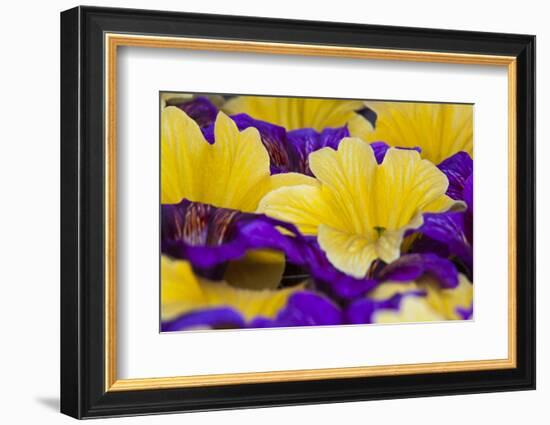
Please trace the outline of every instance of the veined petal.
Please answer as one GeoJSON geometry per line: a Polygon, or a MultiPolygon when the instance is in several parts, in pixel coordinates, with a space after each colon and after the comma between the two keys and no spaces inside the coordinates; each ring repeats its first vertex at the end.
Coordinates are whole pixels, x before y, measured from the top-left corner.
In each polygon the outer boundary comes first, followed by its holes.
{"type": "Polygon", "coordinates": [[[332,221],[334,217],[330,216],[330,208],[322,198],[320,185],[300,185],[280,188],[269,193],[261,200],[258,211],[274,218],[295,224],[302,233],[307,234],[316,234],[318,225],[327,221],[332,221]]]}
{"type": "MultiPolygon", "coordinates": [[[[236,125],[240,132],[251,127],[256,128],[260,134],[261,140],[268,153],[270,160],[270,168],[272,174],[292,171],[292,166],[287,143],[286,131],[283,127],[272,124],[268,122],[254,119],[246,114],[231,115],[231,119],[236,125]]],[[[215,138],[214,132],[215,130],[213,124],[203,128],[203,133],[206,139],[213,145],[215,138]]]]}
{"type": "Polygon", "coordinates": [[[387,152],[382,164],[377,170],[377,187],[376,222],[378,226],[391,229],[396,229],[404,227],[414,217],[421,211],[428,207],[433,208],[449,208],[451,204],[439,201],[448,188],[448,181],[445,175],[428,161],[421,159],[419,153],[413,150],[391,149],[387,152]]]}
{"type": "Polygon", "coordinates": [[[261,141],[258,131],[254,128],[248,128],[240,133],[234,122],[223,113],[219,113],[216,121],[215,132],[215,141],[214,145],[208,145],[209,149],[208,156],[205,163],[206,168],[204,176],[215,180],[204,193],[204,199],[200,201],[220,207],[238,209],[244,211],[254,211],[263,193],[262,188],[268,185],[269,167],[269,156],[261,141]]]}
{"type": "Polygon", "coordinates": [[[374,260],[379,258],[388,263],[399,257],[402,239],[406,231],[422,226],[422,212],[427,211],[442,211],[455,206],[456,202],[445,195],[448,184],[447,177],[429,161],[421,159],[417,151],[391,148],[387,151],[382,163],[378,164],[371,146],[356,138],[345,138],[338,144],[338,149],[324,148],[309,154],[310,169],[319,181],[318,185],[303,185],[287,187],[272,192],[262,199],[259,210],[278,219],[291,222],[305,234],[318,236],[319,245],[333,265],[341,271],[355,278],[363,278],[374,260]]]}
{"type": "Polygon", "coordinates": [[[162,320],[167,321],[191,312],[199,310],[222,307],[232,308],[240,313],[246,320],[250,320],[257,316],[272,318],[285,306],[288,298],[292,294],[302,288],[296,287],[272,291],[268,290],[253,290],[241,289],[228,285],[224,282],[212,282],[202,279],[198,279],[192,272],[189,263],[179,260],[171,260],[162,256],[161,263],[161,280],[162,320]]]}
{"type": "Polygon", "coordinates": [[[400,102],[379,102],[367,101],[366,105],[377,113],[376,125],[374,131],[369,131],[367,127],[358,133],[351,131],[352,135],[360,137],[364,140],[370,142],[382,140],[393,146],[412,147],[417,146],[422,149],[422,156],[437,164],[456,153],[462,151],[466,152],[472,156],[473,150],[473,105],[459,105],[400,102]]]}
{"type": "Polygon", "coordinates": [[[161,202],[167,204],[176,203],[185,198],[199,200],[202,196],[204,179],[196,165],[205,162],[207,153],[207,145],[197,124],[178,108],[172,106],[165,108],[162,112],[161,151],[161,202]]]}
{"type": "Polygon", "coordinates": [[[417,296],[407,296],[402,298],[398,309],[380,309],[374,313],[373,322],[378,323],[411,323],[437,321],[442,321],[446,319],[435,310],[432,309],[423,297],[417,296]]]}
{"type": "Polygon", "coordinates": [[[386,282],[378,286],[368,294],[368,298],[374,302],[375,311],[373,317],[373,322],[382,323],[407,322],[441,320],[458,320],[463,318],[463,311],[471,308],[473,296],[473,286],[465,276],[460,273],[457,287],[451,288],[442,288],[438,282],[426,276],[414,282],[386,282]],[[389,306],[383,304],[392,301],[389,306]]]}
{"type": "MultiPolygon", "coordinates": [[[[162,205],[161,210],[162,223],[161,244],[162,252],[172,257],[189,260],[193,266],[199,269],[208,269],[230,261],[241,259],[247,254],[254,251],[277,251],[299,257],[297,244],[297,240],[284,235],[279,229],[283,229],[293,236],[297,236],[297,230],[293,225],[259,214],[244,213],[234,210],[214,207],[210,205],[184,200],[176,205],[162,205]]],[[[273,255],[266,255],[270,258],[269,263],[273,265],[273,255]]],[[[257,259],[264,256],[258,254],[257,259]]]]}
{"type": "Polygon", "coordinates": [[[327,298],[319,294],[308,291],[301,291],[295,293],[288,298],[286,307],[281,310],[274,319],[258,318],[251,322],[250,327],[277,327],[300,326],[316,326],[337,325],[343,323],[343,314],[339,307],[327,298]]]}
{"type": "Polygon", "coordinates": [[[459,282],[458,274],[455,267],[451,261],[430,253],[424,254],[405,254],[395,261],[382,268],[375,276],[379,281],[388,281],[409,282],[414,281],[426,276],[430,276],[438,282],[442,288],[455,288],[459,282]]]}
{"type": "Polygon", "coordinates": [[[464,200],[464,196],[463,193],[466,180],[473,174],[473,162],[468,153],[464,152],[459,152],[446,159],[437,166],[447,177],[449,181],[449,186],[446,194],[453,199],[458,200],[464,200]]]}
{"type": "Polygon", "coordinates": [[[270,158],[255,127],[249,127],[240,132],[235,123],[223,113],[218,114],[214,128],[215,140],[212,144],[206,141],[198,125],[181,110],[172,106],[164,109],[162,113],[162,150],[161,154],[162,184],[162,193],[161,200],[163,204],[174,204],[186,199],[219,207],[248,212],[255,211],[261,198],[273,188],[288,184],[306,184],[305,176],[300,178],[296,173],[289,173],[283,177],[276,178],[270,175],[270,158]]]}
{"type": "Polygon", "coordinates": [[[373,192],[374,177],[376,172],[377,164],[371,147],[359,139],[347,138],[341,141],[337,151],[327,148],[314,152],[309,157],[310,167],[315,176],[321,181],[323,188],[323,194],[326,204],[330,206],[333,223],[323,222],[340,230],[358,234],[369,235],[374,232],[368,205],[372,202],[369,198],[373,192]]]}
{"type": "Polygon", "coordinates": [[[206,97],[202,96],[198,96],[190,100],[176,104],[177,107],[183,111],[201,127],[206,126],[214,122],[218,113],[218,108],[206,97]]]}
{"type": "Polygon", "coordinates": [[[338,269],[356,278],[361,278],[365,276],[371,263],[378,257],[375,245],[368,239],[360,235],[345,233],[325,225],[320,225],[318,231],[318,240],[320,246],[326,254],[331,263],[338,269]]]}
{"type": "Polygon", "coordinates": [[[367,120],[355,112],[365,107],[364,101],[352,100],[297,98],[246,96],[240,96],[230,99],[222,108],[230,114],[245,113],[256,119],[267,121],[284,127],[288,130],[304,128],[311,128],[320,131],[327,127],[341,127],[352,121],[367,120]]]}
{"type": "Polygon", "coordinates": [[[294,171],[308,175],[312,175],[309,165],[309,154],[325,147],[337,149],[340,141],[349,136],[349,132],[346,126],[337,128],[326,128],[320,133],[311,128],[307,128],[294,130],[287,133],[287,137],[288,147],[292,161],[294,171]]]}

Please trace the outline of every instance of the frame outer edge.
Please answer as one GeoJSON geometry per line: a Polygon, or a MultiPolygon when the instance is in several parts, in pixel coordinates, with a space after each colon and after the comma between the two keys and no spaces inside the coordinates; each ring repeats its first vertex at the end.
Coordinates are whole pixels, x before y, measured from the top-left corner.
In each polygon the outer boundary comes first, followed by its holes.
{"type": "MultiPolygon", "coordinates": [[[[528,222],[518,226],[524,233],[522,241],[527,247],[524,256],[518,255],[518,261],[524,268],[517,277],[530,280],[522,293],[520,321],[523,334],[519,369],[493,372],[482,381],[477,378],[473,385],[467,385],[468,375],[450,375],[451,382],[439,383],[437,377],[426,376],[438,385],[427,391],[426,383],[415,381],[415,376],[399,378],[398,387],[394,376],[389,378],[382,394],[359,388],[362,380],[348,382],[354,387],[336,395],[337,382],[323,380],[324,389],[315,393],[310,390],[313,384],[301,382],[262,384],[259,393],[244,401],[247,385],[240,388],[224,388],[229,392],[220,398],[223,387],[168,390],[104,392],[104,364],[97,356],[99,350],[104,350],[101,342],[96,349],[98,333],[96,315],[99,309],[96,297],[90,303],[85,296],[92,294],[99,272],[93,270],[96,245],[88,243],[87,239],[99,240],[95,230],[87,224],[90,218],[85,201],[97,195],[97,187],[92,187],[100,171],[95,157],[90,165],[87,155],[98,152],[97,147],[87,152],[97,137],[97,130],[91,131],[92,124],[97,121],[98,108],[92,88],[97,88],[97,49],[93,43],[98,41],[98,35],[113,26],[127,32],[129,20],[143,19],[148,14],[163,20],[162,25],[179,18],[189,22],[191,32],[196,30],[197,21],[204,21],[205,25],[225,27],[228,19],[239,19],[245,27],[263,22],[272,25],[282,22],[251,17],[236,17],[88,7],[77,7],[61,14],[61,119],[61,192],[62,225],[61,230],[61,290],[62,312],[61,321],[62,341],[61,411],[76,418],[113,416],[282,405],[311,404],[345,401],[505,391],[534,388],[534,278],[534,227],[534,37],[508,34],[487,34],[490,44],[480,47],[481,51],[513,53],[522,63],[517,78],[524,83],[516,105],[524,107],[522,121],[528,128],[517,132],[519,143],[524,143],[518,163],[524,172],[518,174],[518,185],[533,184],[523,195],[527,205],[520,210],[528,222]],[[281,396],[281,390],[295,392],[291,399],[281,396]],[[406,382],[407,393],[400,391],[401,379],[406,382]],[[118,18],[127,20],[122,24],[113,22],[118,18]],[[90,87],[87,77],[94,83],[90,87]],[[109,28],[104,25],[108,18],[109,28]]],[[[459,50],[470,52],[482,33],[439,30],[438,36],[463,36],[459,50]]],[[[338,25],[341,31],[367,27],[325,22],[317,24],[311,31],[338,25]]],[[[427,29],[408,29],[420,39],[430,36],[427,29]]],[[[289,25],[305,24],[303,21],[285,21],[289,25]]],[[[349,34],[342,33],[344,40],[335,44],[344,44],[349,34]]],[[[232,25],[230,32],[243,33],[232,25]]],[[[439,51],[436,45],[428,50],[439,51]]],[[[388,27],[376,28],[388,32],[388,27]]],[[[393,32],[403,28],[392,27],[393,32]]]]}
{"type": "Polygon", "coordinates": [[[80,205],[80,108],[81,96],[80,83],[81,61],[80,8],[74,8],[61,13],[60,50],[61,55],[60,109],[61,161],[60,180],[61,202],[61,235],[61,276],[60,299],[61,306],[60,325],[61,329],[60,348],[60,412],[78,419],[82,417],[82,387],[81,370],[82,348],[80,341],[81,332],[80,327],[80,280],[79,257],[81,253],[79,225],[80,205]]]}

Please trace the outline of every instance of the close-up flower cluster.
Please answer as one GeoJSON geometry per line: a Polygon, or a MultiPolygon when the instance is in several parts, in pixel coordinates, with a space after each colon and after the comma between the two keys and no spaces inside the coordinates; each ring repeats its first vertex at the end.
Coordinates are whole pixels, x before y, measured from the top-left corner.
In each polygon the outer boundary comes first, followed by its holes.
{"type": "Polygon", "coordinates": [[[161,331],[441,321],[471,319],[473,310],[473,105],[276,97],[205,95],[162,93],[161,104],[161,331]]]}

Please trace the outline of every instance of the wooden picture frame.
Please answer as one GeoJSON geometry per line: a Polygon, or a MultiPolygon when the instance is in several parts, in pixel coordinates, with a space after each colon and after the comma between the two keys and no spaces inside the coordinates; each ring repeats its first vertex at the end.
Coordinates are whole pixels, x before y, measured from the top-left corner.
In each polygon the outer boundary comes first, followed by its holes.
{"type": "Polygon", "coordinates": [[[121,9],[78,7],[61,13],[61,259],[61,412],[77,418],[81,418],[331,402],[533,389],[535,383],[535,36],[379,26],[121,9]],[[479,64],[507,67],[508,76],[509,182],[509,204],[507,213],[509,222],[508,359],[341,368],[139,379],[117,379],[116,361],[116,129],[117,51],[122,46],[261,53],[442,63],[479,64]]]}

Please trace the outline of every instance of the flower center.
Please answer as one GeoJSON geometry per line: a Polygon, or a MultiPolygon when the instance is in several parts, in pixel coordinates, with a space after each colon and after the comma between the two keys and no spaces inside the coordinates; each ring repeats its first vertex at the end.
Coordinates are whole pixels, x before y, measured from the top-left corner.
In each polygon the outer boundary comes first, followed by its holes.
{"type": "Polygon", "coordinates": [[[385,227],[379,226],[374,226],[373,229],[377,232],[377,236],[380,237],[386,229],[385,227]]]}

